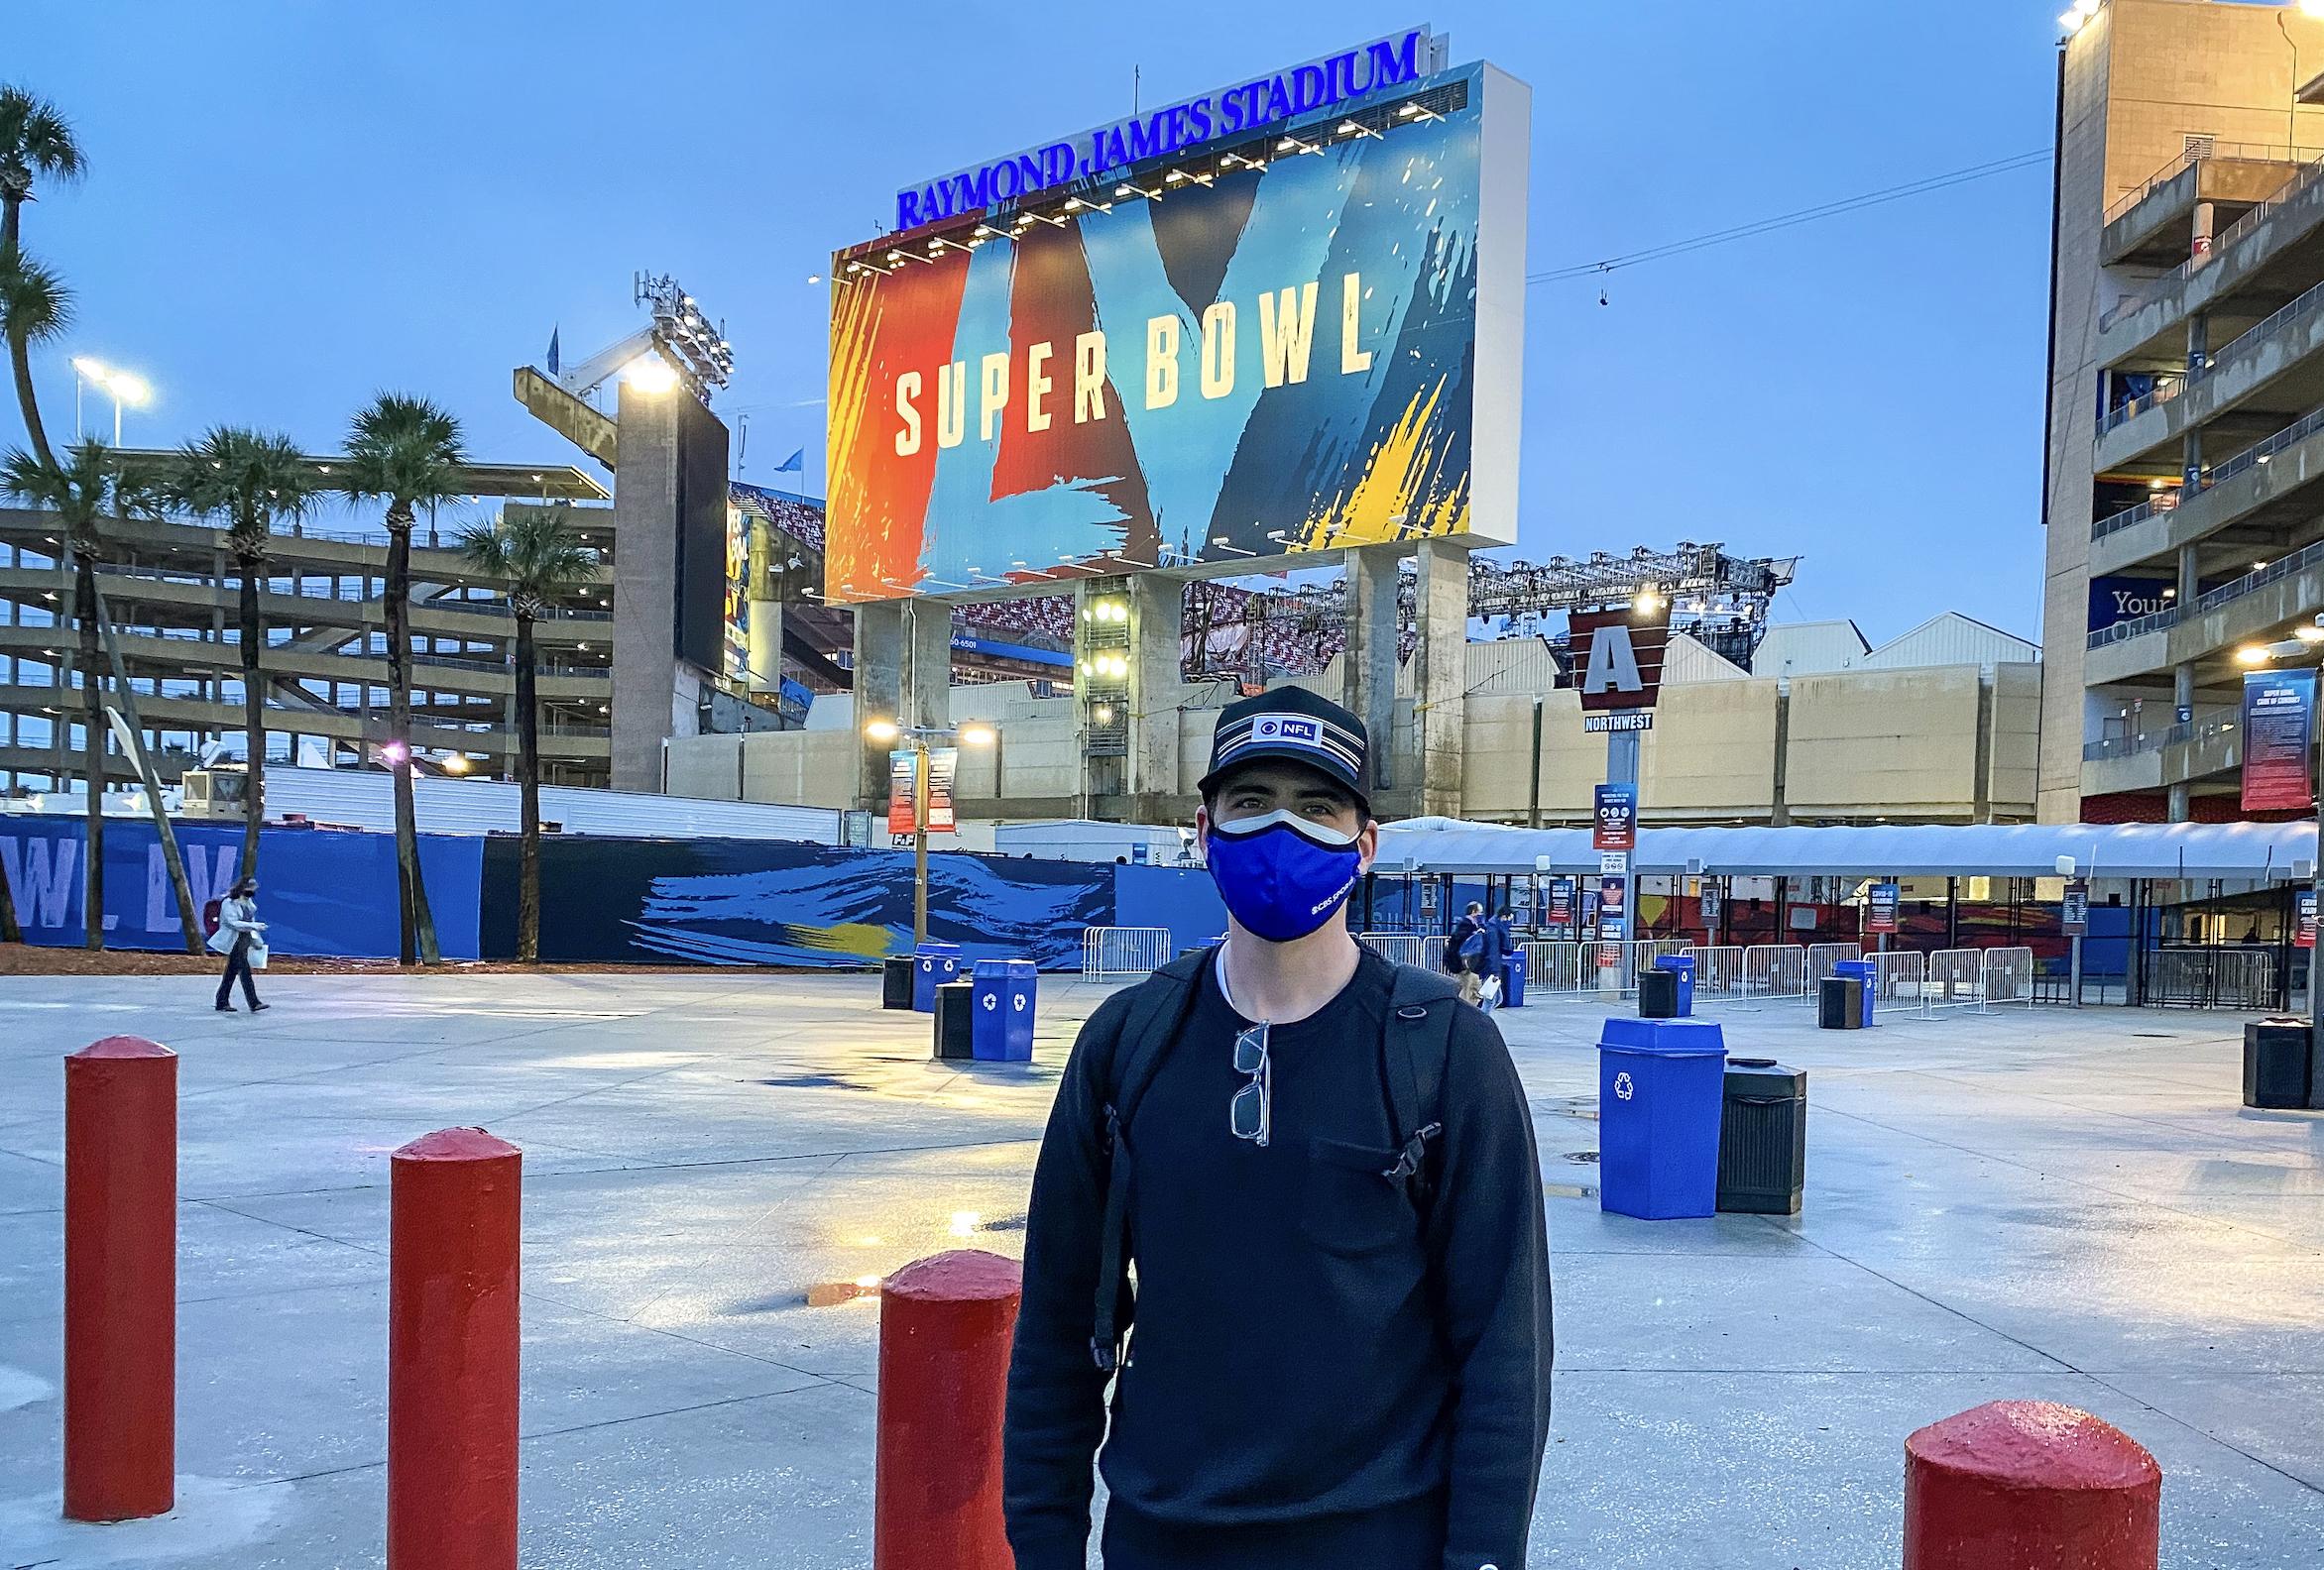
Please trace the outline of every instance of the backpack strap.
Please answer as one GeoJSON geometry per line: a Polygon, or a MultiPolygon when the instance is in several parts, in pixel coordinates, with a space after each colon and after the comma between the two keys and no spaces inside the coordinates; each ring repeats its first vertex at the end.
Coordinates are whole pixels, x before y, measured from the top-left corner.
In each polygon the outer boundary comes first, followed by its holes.
{"type": "Polygon", "coordinates": [[[1174,959],[1142,983],[1106,1060],[1096,1066],[1104,1122],[1101,1144],[1107,1168],[1091,1350],[1098,1370],[1111,1375],[1120,1365],[1122,1301],[1129,1293],[1126,1273],[1126,1226],[1132,1159],[1123,1136],[1138,1104],[1157,1073],[1165,1051],[1179,1039],[1216,956],[1213,949],[1174,959]]]}
{"type": "Polygon", "coordinates": [[[1443,1133],[1442,1096],[1459,992],[1449,980],[1419,967],[1399,966],[1392,986],[1388,1016],[1383,1027],[1382,1052],[1392,1114],[1402,1143],[1396,1163],[1383,1176],[1404,1185],[1427,1224],[1436,1186],[1428,1149],[1443,1133]]]}

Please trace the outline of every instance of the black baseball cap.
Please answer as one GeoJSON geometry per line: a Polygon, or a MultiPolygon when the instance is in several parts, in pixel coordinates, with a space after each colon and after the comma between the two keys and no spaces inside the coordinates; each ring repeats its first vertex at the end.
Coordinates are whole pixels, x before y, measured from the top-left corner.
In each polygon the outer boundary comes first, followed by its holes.
{"type": "Polygon", "coordinates": [[[1286,686],[1232,703],[1221,711],[1217,725],[1209,768],[1198,789],[1209,798],[1228,769],[1264,758],[1310,766],[1351,792],[1369,817],[1368,733],[1362,722],[1348,710],[1302,687],[1286,686]]]}

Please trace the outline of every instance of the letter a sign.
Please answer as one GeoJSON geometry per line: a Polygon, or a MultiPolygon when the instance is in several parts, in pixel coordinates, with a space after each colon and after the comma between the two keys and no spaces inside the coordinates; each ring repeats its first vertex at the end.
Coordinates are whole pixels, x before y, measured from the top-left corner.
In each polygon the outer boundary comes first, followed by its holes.
{"type": "Polygon", "coordinates": [[[1658,699],[1669,629],[1667,610],[1648,619],[1626,610],[1574,613],[1569,618],[1573,678],[1584,713],[1652,710],[1658,699]]]}

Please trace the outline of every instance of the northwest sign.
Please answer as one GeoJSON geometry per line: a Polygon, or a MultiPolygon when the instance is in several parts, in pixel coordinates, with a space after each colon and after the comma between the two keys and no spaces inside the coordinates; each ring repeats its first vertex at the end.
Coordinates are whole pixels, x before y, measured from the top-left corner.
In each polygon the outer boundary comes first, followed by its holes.
{"type": "MultiPolygon", "coordinates": [[[[1663,609],[1648,617],[1627,609],[1573,614],[1569,620],[1575,684],[1587,728],[1591,723],[1587,716],[1599,712],[1652,710],[1658,698],[1669,635],[1667,601],[1663,609]]],[[[1600,729],[1632,729],[1626,726],[1600,729]]]]}

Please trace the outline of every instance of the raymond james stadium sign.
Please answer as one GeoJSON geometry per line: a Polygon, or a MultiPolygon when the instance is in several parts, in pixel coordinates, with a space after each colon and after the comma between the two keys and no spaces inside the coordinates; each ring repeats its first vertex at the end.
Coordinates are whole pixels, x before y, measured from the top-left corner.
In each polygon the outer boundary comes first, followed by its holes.
{"type": "Polygon", "coordinates": [[[1221,140],[1246,138],[1283,121],[1405,86],[1445,67],[1448,41],[1424,26],[1402,30],[1370,43],[1098,127],[1071,138],[964,168],[896,192],[896,229],[904,230],[1026,197],[1072,182],[1105,176],[1150,159],[1182,154],[1221,140]]]}

